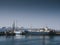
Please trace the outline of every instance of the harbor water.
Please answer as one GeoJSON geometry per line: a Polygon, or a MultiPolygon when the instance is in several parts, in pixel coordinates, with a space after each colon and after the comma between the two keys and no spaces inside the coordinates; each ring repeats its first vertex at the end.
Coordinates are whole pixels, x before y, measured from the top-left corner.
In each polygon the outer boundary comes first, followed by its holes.
{"type": "Polygon", "coordinates": [[[56,44],[60,45],[60,36],[27,36],[21,35],[17,35],[15,36],[0,36],[0,45],[58,45],[56,44]]]}

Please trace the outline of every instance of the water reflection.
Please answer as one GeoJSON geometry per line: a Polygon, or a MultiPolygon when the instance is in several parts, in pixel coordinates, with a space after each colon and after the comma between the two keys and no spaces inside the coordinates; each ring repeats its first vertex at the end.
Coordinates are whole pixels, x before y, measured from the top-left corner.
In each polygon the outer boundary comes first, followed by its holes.
{"type": "Polygon", "coordinates": [[[60,38],[59,40],[60,36],[27,36],[21,35],[17,35],[15,36],[0,36],[0,44],[3,45],[53,45],[60,44],[60,38]],[[1,42],[2,42],[2,43],[1,44],[1,42]]]}
{"type": "Polygon", "coordinates": [[[50,40],[54,39],[54,36],[24,36],[27,38],[32,40],[35,39],[33,40],[39,42],[40,45],[47,45],[50,41],[50,40]]]}

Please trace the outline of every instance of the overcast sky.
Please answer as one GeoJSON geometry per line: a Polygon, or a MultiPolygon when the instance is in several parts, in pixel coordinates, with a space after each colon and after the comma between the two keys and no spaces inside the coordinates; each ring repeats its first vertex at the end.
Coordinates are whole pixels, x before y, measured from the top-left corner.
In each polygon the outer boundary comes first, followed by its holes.
{"type": "Polygon", "coordinates": [[[6,26],[7,27],[12,26],[13,21],[15,20],[17,26],[22,27],[20,26],[27,27],[31,27],[29,26],[38,28],[40,27],[44,27],[47,26],[54,29],[60,29],[60,1],[58,0],[0,0],[0,27],[6,26]]]}

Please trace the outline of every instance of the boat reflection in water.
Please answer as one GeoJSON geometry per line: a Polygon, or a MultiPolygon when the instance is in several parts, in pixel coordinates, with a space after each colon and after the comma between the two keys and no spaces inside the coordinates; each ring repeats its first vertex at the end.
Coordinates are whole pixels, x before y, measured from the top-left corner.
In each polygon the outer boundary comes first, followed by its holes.
{"type": "Polygon", "coordinates": [[[27,35],[17,35],[15,36],[0,36],[0,44],[3,45],[55,45],[60,44],[60,36],[37,36],[33,35],[35,36],[29,35],[31,36],[27,35]]]}

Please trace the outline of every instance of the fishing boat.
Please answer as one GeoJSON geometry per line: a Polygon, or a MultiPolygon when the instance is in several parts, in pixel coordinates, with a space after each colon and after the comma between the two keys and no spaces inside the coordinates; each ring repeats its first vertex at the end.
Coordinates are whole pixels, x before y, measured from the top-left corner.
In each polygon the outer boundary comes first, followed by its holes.
{"type": "Polygon", "coordinates": [[[25,30],[25,31],[20,34],[22,35],[50,35],[55,34],[55,31],[53,30],[51,30],[46,27],[47,28],[43,28],[38,30],[25,30]]]}

